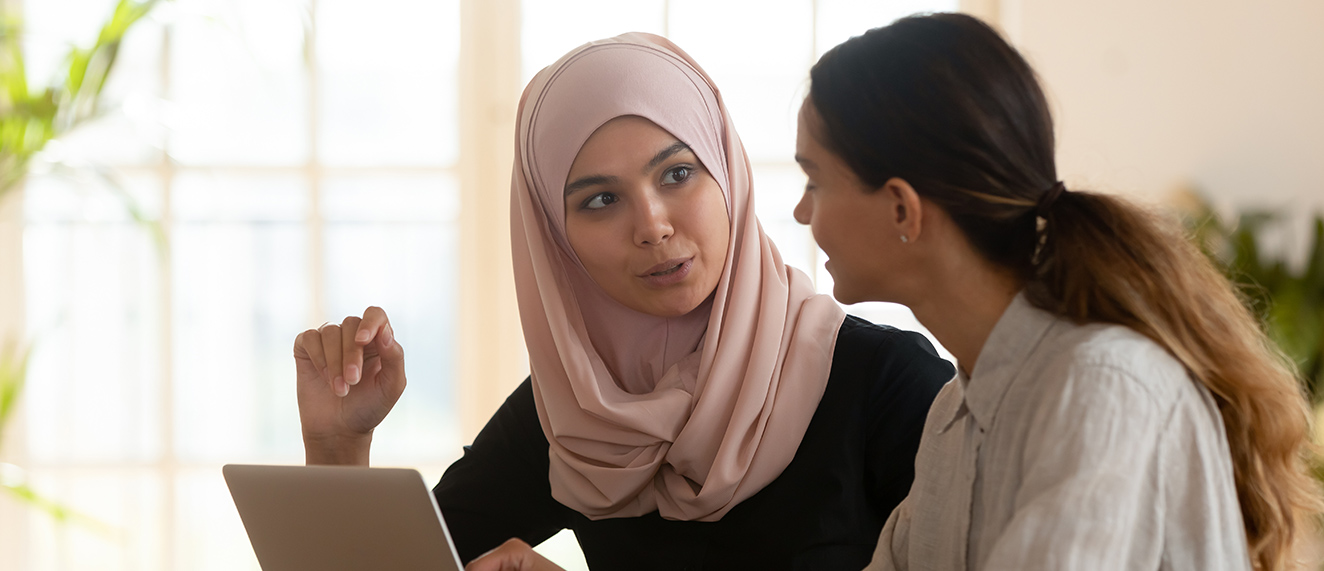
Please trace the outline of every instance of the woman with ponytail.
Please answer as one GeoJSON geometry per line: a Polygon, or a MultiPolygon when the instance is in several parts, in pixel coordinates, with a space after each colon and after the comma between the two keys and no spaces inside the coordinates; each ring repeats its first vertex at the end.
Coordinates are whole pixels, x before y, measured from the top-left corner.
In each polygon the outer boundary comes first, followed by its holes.
{"type": "Polygon", "coordinates": [[[809,226],[826,254],[839,301],[885,300],[905,304],[959,360],[959,377],[942,390],[928,415],[911,491],[884,527],[871,569],[1284,569],[1294,567],[1293,547],[1314,525],[1319,489],[1304,467],[1309,431],[1308,409],[1293,368],[1270,343],[1229,282],[1169,222],[1121,199],[1065,187],[1055,170],[1053,125],[1044,95],[1029,64],[989,26],[962,14],[909,17],[851,39],[825,54],[811,71],[811,91],[801,111],[797,157],[810,179],[795,217],[809,226]]]}
{"type": "MultiPolygon", "coordinates": [[[[913,487],[885,524],[869,570],[1277,570],[1294,568],[1293,548],[1314,526],[1320,507],[1318,484],[1305,472],[1309,427],[1308,408],[1291,364],[1272,346],[1229,282],[1167,221],[1118,198],[1065,187],[1055,171],[1053,122],[1035,74],[1023,58],[990,27],[967,15],[939,14],[906,18],[851,39],[826,53],[811,71],[811,91],[801,111],[796,156],[810,179],[795,213],[826,253],[837,299],[847,303],[876,300],[904,303],[959,360],[959,377],[945,386],[930,409],[920,444],[913,487]]],[[[555,569],[526,547],[512,541],[471,566],[471,571],[555,569]]]]}

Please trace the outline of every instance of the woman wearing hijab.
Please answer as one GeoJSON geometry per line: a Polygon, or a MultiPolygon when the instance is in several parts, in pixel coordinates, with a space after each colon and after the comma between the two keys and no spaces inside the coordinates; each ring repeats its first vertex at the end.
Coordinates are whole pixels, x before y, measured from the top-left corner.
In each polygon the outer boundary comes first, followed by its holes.
{"type": "MultiPolygon", "coordinates": [[[[566,528],[573,529],[592,568],[754,568],[858,569],[868,562],[884,520],[910,487],[922,419],[933,397],[954,372],[922,337],[847,317],[829,297],[815,294],[806,275],[785,265],[754,216],[751,168],[717,90],[696,63],[666,39],[644,34],[630,34],[580,47],[536,75],[521,98],[512,200],[512,235],[517,293],[532,372],[433,490],[465,562],[513,537],[533,545],[566,528]]],[[[382,310],[371,307],[362,317],[303,333],[296,342],[301,417],[309,463],[367,463],[371,433],[404,389],[403,356],[382,310]]]]}

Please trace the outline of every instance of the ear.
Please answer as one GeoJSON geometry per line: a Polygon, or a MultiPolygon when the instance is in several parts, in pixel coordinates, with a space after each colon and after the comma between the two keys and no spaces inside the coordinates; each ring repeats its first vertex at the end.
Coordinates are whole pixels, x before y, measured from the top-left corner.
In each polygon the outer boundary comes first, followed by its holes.
{"type": "Polygon", "coordinates": [[[886,196],[890,203],[889,208],[890,212],[889,221],[895,225],[899,240],[903,237],[907,241],[912,242],[919,239],[923,229],[922,221],[923,217],[922,204],[919,195],[908,182],[900,178],[893,177],[885,182],[878,192],[886,196]]]}

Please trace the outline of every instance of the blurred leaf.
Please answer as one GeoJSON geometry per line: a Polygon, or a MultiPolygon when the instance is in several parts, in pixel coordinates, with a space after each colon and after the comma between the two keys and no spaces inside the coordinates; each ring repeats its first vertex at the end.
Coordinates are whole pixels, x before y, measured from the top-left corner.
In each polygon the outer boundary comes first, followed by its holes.
{"type": "Polygon", "coordinates": [[[27,99],[29,95],[26,78],[26,70],[18,32],[19,26],[16,20],[5,14],[0,17],[0,64],[0,80],[3,84],[3,90],[7,98],[0,110],[8,111],[14,102],[20,102],[27,99]]]}
{"type": "Polygon", "coordinates": [[[139,203],[115,175],[107,169],[95,166],[92,171],[119,199],[135,222],[144,227],[151,233],[158,253],[163,258],[167,257],[169,243],[166,236],[165,229],[161,222],[146,215],[139,203]]]}
{"type": "Polygon", "coordinates": [[[120,46],[124,36],[132,25],[148,13],[158,0],[135,1],[131,0],[119,0],[110,19],[102,28],[94,44],[86,49],[74,48],[67,58],[67,72],[58,122],[63,132],[96,115],[101,93],[117,58],[120,46]]]}
{"type": "MultiPolygon", "coordinates": [[[[114,527],[63,505],[39,494],[28,485],[26,472],[17,465],[0,463],[0,487],[21,501],[50,516],[58,522],[74,522],[100,533],[114,535],[116,531],[114,527]]],[[[29,361],[32,350],[31,346],[21,349],[13,341],[0,346],[0,445],[4,442],[5,427],[12,419],[25,384],[29,361]]]]}
{"type": "Polygon", "coordinates": [[[1313,236],[1311,248],[1308,258],[1303,280],[1307,290],[1318,292],[1324,289],[1324,216],[1316,216],[1313,222],[1313,236]]]}
{"type": "Polygon", "coordinates": [[[0,488],[8,492],[17,499],[46,514],[59,523],[75,523],[96,532],[113,538],[120,535],[115,527],[44,496],[36,492],[27,482],[26,472],[20,467],[10,464],[0,464],[0,488]]]}
{"type": "Polygon", "coordinates": [[[1310,251],[1304,269],[1294,272],[1286,260],[1266,258],[1261,251],[1261,236],[1268,230],[1284,222],[1284,212],[1250,211],[1238,214],[1232,220],[1222,220],[1206,199],[1196,194],[1195,207],[1186,216],[1187,229],[1192,238],[1240,289],[1263,321],[1266,333],[1298,367],[1304,384],[1316,402],[1324,398],[1324,217],[1316,216],[1310,251]]]}
{"type": "Polygon", "coordinates": [[[20,351],[14,343],[6,343],[0,350],[0,445],[4,442],[5,429],[12,415],[26,380],[27,365],[30,354],[30,348],[20,351]]]}
{"type": "Polygon", "coordinates": [[[156,5],[159,0],[119,0],[109,19],[102,27],[94,43],[88,47],[75,47],[67,54],[64,76],[39,93],[32,93],[27,83],[21,38],[22,28],[19,19],[6,13],[0,19],[0,91],[4,95],[0,102],[0,198],[12,189],[26,174],[31,157],[42,150],[50,141],[65,134],[97,116],[101,94],[114,66],[124,35],[156,5]]]}

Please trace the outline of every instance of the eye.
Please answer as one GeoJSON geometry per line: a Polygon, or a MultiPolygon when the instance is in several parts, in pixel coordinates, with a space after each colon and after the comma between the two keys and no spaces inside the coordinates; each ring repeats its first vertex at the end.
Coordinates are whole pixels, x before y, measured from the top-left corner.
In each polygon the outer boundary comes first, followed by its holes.
{"type": "Polygon", "coordinates": [[[667,170],[662,177],[662,183],[666,185],[678,184],[684,182],[693,176],[694,168],[684,165],[679,165],[667,170]]]}
{"type": "Polygon", "coordinates": [[[595,210],[603,208],[620,200],[616,195],[604,192],[596,194],[588,198],[581,206],[582,209],[595,210]]]}

